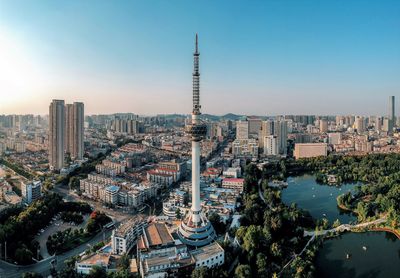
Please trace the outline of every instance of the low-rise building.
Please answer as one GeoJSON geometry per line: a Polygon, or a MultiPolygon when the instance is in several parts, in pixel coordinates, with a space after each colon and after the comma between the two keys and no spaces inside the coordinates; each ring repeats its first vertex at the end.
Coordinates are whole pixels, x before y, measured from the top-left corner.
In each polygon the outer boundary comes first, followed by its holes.
{"type": "Polygon", "coordinates": [[[295,144],[294,156],[296,159],[323,156],[327,156],[327,144],[325,143],[305,143],[301,144],[295,144]]]}
{"type": "Polygon", "coordinates": [[[226,178],[240,178],[241,176],[241,168],[239,167],[233,167],[229,168],[224,171],[223,172],[223,176],[226,178]]]}
{"type": "Polygon", "coordinates": [[[224,178],[222,182],[222,188],[230,189],[234,189],[235,190],[239,193],[243,192],[244,180],[243,178],[224,178]]]}
{"type": "Polygon", "coordinates": [[[117,269],[117,265],[118,257],[114,256],[109,253],[95,253],[84,257],[79,261],[76,262],[75,267],[77,273],[86,275],[90,273],[90,272],[95,266],[103,268],[106,271],[116,271],[117,269]]]}
{"type": "Polygon", "coordinates": [[[31,181],[33,182],[26,183],[22,182],[21,185],[21,190],[22,196],[25,202],[29,204],[38,199],[41,197],[41,185],[42,185],[41,181],[31,181]]]}
{"type": "Polygon", "coordinates": [[[210,244],[203,247],[198,248],[195,250],[191,251],[191,254],[195,260],[196,268],[200,267],[204,267],[211,268],[222,265],[224,262],[224,254],[225,256],[224,249],[216,242],[214,242],[210,244]]]}

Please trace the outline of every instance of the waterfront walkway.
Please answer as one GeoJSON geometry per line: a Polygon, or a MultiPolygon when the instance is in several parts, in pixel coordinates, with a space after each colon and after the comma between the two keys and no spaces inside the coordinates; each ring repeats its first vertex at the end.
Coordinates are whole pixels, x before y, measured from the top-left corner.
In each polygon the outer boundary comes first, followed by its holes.
{"type": "Polygon", "coordinates": [[[351,229],[364,228],[373,225],[377,225],[386,222],[386,218],[381,218],[376,220],[368,222],[353,225],[347,224],[343,224],[335,228],[330,229],[326,230],[316,231],[304,231],[304,236],[311,236],[310,240],[309,240],[305,246],[298,254],[294,254],[291,258],[284,266],[280,272],[279,275],[281,275],[284,270],[292,263],[295,258],[300,256],[306,251],[308,247],[314,240],[317,236],[322,236],[332,232],[339,232],[350,231],[351,229]]]}

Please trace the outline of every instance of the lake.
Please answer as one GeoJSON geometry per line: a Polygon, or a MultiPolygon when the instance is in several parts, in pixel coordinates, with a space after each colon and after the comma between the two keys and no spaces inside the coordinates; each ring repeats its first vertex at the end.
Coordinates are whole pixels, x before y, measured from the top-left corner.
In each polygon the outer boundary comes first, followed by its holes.
{"type": "Polygon", "coordinates": [[[334,277],[349,278],[374,277],[383,278],[400,277],[400,241],[392,234],[384,232],[367,232],[365,233],[346,233],[338,237],[330,239],[324,241],[322,249],[320,248],[316,257],[316,277],[322,277],[327,278],[334,277]],[[350,254],[350,258],[346,260],[346,254],[350,254]],[[363,246],[367,246],[367,250],[363,250],[363,246]]]}
{"type": "Polygon", "coordinates": [[[346,192],[353,190],[357,183],[342,184],[340,187],[324,185],[321,185],[316,182],[314,175],[302,175],[304,176],[293,177],[289,177],[287,181],[289,186],[282,191],[282,201],[289,206],[292,203],[296,203],[299,208],[309,211],[312,216],[317,219],[324,218],[327,218],[331,224],[337,219],[339,219],[341,223],[348,223],[356,220],[356,217],[350,213],[344,212],[337,207],[336,197],[346,192]]]}

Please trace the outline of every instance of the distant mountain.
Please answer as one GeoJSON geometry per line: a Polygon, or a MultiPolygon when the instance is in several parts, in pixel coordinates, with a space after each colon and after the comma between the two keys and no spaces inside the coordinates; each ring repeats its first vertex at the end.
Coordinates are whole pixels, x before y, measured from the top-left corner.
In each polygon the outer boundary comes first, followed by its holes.
{"type": "Polygon", "coordinates": [[[221,116],[208,114],[202,114],[202,118],[205,119],[207,119],[213,121],[218,121],[222,119],[226,120],[230,120],[234,121],[238,120],[243,117],[242,115],[238,115],[230,113],[226,114],[221,116]]]}

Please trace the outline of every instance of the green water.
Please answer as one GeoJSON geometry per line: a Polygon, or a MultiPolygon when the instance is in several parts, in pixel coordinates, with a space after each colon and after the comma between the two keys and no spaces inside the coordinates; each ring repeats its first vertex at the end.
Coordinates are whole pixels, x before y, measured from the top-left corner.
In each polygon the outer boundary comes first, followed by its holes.
{"type": "Polygon", "coordinates": [[[371,277],[383,278],[400,277],[400,241],[394,235],[384,232],[367,232],[365,233],[347,233],[335,238],[327,240],[323,243],[323,247],[319,251],[316,258],[316,277],[333,278],[354,278],[371,277]],[[346,259],[346,254],[350,254],[350,258],[346,259]],[[363,246],[367,246],[367,250],[363,250],[363,246]]]}
{"type": "Polygon", "coordinates": [[[282,201],[289,206],[292,203],[296,203],[298,207],[309,211],[312,216],[317,219],[325,217],[332,223],[337,219],[339,219],[341,223],[348,223],[356,220],[356,217],[350,213],[344,212],[338,208],[336,198],[345,192],[353,190],[356,185],[355,183],[349,184],[344,184],[339,187],[318,184],[313,175],[303,175],[305,176],[293,177],[288,178],[288,187],[282,191],[282,201]]]}

